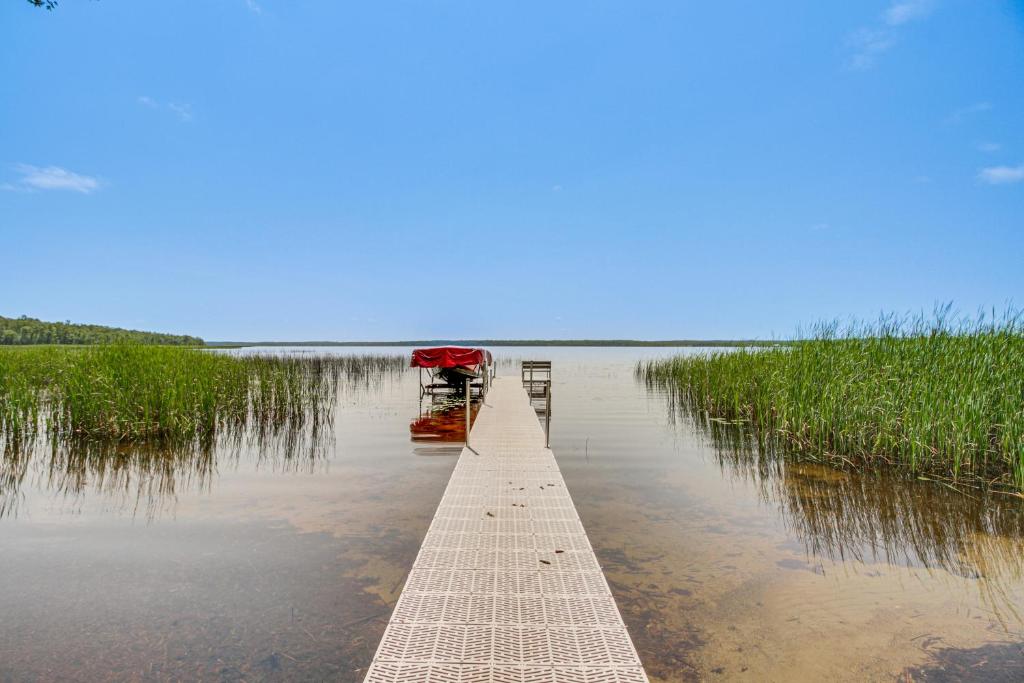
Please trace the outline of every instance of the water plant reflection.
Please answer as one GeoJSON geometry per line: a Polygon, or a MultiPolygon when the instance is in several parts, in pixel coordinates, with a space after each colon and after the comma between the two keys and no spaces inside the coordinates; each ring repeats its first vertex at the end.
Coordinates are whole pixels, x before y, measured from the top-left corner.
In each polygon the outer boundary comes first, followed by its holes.
{"type": "Polygon", "coordinates": [[[1024,581],[1024,501],[1016,495],[964,484],[873,469],[864,471],[836,468],[807,454],[786,452],[777,441],[756,438],[745,424],[716,419],[691,408],[684,396],[668,391],[669,418],[685,431],[694,430],[713,450],[723,475],[754,483],[763,501],[778,507],[788,528],[812,557],[854,567],[872,563],[943,570],[960,577],[978,580],[977,587],[1000,617],[1022,621],[1011,600],[998,599],[1006,586],[1024,581]]]}

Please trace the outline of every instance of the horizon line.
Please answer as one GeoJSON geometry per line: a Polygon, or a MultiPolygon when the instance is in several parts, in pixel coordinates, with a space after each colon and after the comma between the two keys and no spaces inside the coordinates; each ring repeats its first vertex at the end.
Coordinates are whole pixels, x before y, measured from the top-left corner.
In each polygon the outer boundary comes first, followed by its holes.
{"type": "Polygon", "coordinates": [[[615,346],[625,347],[634,346],[670,347],[691,346],[708,346],[765,345],[786,343],[782,340],[744,339],[674,339],[652,340],[622,339],[420,339],[414,340],[329,341],[325,340],[283,341],[233,341],[221,340],[204,342],[208,346],[428,346],[441,346],[445,345],[468,346],[615,346]]]}

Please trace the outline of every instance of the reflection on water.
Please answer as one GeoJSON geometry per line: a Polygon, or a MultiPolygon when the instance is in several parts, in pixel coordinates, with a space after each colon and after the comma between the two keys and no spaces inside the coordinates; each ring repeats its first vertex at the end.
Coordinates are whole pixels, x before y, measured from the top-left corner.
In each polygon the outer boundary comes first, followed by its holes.
{"type": "Polygon", "coordinates": [[[172,509],[180,492],[209,493],[219,466],[232,466],[244,457],[260,468],[283,473],[313,472],[324,461],[334,444],[331,429],[316,422],[301,428],[278,431],[255,428],[243,435],[222,436],[213,443],[180,444],[34,440],[29,445],[10,450],[0,469],[0,517],[17,515],[24,496],[23,487],[47,492],[70,507],[87,495],[99,496],[108,504],[151,518],[172,509]]]}
{"type": "Polygon", "coordinates": [[[70,502],[79,499],[91,490],[107,499],[137,509],[141,504],[147,515],[157,514],[165,503],[173,500],[181,488],[192,488],[199,491],[208,490],[215,470],[214,449],[209,446],[177,447],[112,443],[75,442],[63,443],[45,441],[12,452],[4,465],[0,487],[0,516],[15,516],[23,499],[21,488],[29,485],[70,502]]]}
{"type": "MultiPolygon", "coordinates": [[[[100,496],[108,503],[135,512],[143,512],[149,518],[173,507],[179,492],[210,493],[217,467],[236,465],[244,456],[256,467],[280,473],[313,473],[325,460],[335,446],[332,419],[300,421],[282,428],[258,422],[244,433],[222,434],[214,442],[182,444],[37,439],[4,443],[4,454],[0,464],[0,517],[16,515],[23,499],[22,488],[28,485],[71,504],[89,494],[100,496]]],[[[439,394],[419,398],[419,413],[409,423],[410,438],[414,443],[436,445],[465,443],[466,409],[464,398],[439,394]]],[[[416,455],[459,455],[461,448],[414,448],[416,455]]],[[[363,382],[359,389],[371,393],[383,378],[383,374],[373,382],[363,382]]],[[[471,403],[471,420],[475,420],[481,404],[477,399],[471,403]]]]}
{"type": "MultiPolygon", "coordinates": [[[[0,680],[361,680],[455,463],[456,456],[465,436],[462,408],[420,403],[416,374],[407,372],[340,390],[330,430],[293,440],[269,432],[189,449],[65,448],[5,444],[0,477],[0,680]]],[[[502,357],[550,358],[555,364],[551,444],[651,680],[1021,680],[1024,593],[1022,501],[929,482],[843,472],[760,453],[736,427],[694,420],[679,411],[668,393],[636,383],[631,369],[638,358],[670,351],[637,349],[515,349],[497,353],[503,374],[519,374],[502,357]]]]}
{"type": "MultiPolygon", "coordinates": [[[[412,441],[427,444],[441,444],[464,443],[466,439],[466,405],[464,396],[441,394],[427,394],[420,398],[420,408],[418,416],[411,421],[409,429],[412,441]]],[[[470,406],[470,421],[475,421],[480,405],[480,400],[473,400],[470,406]]],[[[433,454],[432,449],[418,449],[418,454],[433,454]]],[[[451,449],[444,449],[445,454],[452,454],[451,449]]],[[[453,452],[458,455],[461,448],[453,452]]]]}
{"type": "MultiPolygon", "coordinates": [[[[836,562],[851,561],[859,564],[879,562],[898,565],[940,569],[965,578],[986,579],[986,589],[998,591],[1002,581],[1020,582],[1024,574],[1024,506],[1017,497],[961,483],[956,486],[922,477],[910,478],[883,471],[842,471],[820,464],[784,456],[744,432],[741,426],[694,415],[669,395],[668,406],[685,429],[697,432],[712,447],[725,476],[743,479],[756,488],[764,501],[776,507],[809,555],[836,562]]],[[[1020,622],[1014,605],[1001,602],[993,595],[992,608],[1000,612],[1005,610],[1020,622]]]]}

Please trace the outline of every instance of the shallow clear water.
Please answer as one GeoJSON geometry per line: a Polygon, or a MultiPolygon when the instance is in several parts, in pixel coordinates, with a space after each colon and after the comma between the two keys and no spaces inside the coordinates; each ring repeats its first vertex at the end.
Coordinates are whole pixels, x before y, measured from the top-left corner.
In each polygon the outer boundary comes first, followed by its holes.
{"type": "MultiPolygon", "coordinates": [[[[1008,496],[994,501],[956,493],[931,482],[912,482],[767,461],[722,446],[721,439],[672,414],[668,398],[634,381],[635,360],[674,353],[663,349],[496,348],[502,374],[518,374],[516,358],[553,360],[552,446],[647,670],[654,680],[724,679],[777,680],[811,679],[1018,680],[1024,675],[1024,581],[1021,502],[1008,496]]],[[[368,387],[346,389],[339,402],[333,443],[325,457],[282,459],[269,446],[181,461],[170,469],[126,467],[115,473],[54,471],[45,457],[36,457],[7,501],[0,528],[0,680],[260,680],[310,679],[361,680],[456,459],[461,417],[423,426],[415,370],[368,387]]],[[[401,353],[401,349],[331,349],[339,353],[401,353]]]]}

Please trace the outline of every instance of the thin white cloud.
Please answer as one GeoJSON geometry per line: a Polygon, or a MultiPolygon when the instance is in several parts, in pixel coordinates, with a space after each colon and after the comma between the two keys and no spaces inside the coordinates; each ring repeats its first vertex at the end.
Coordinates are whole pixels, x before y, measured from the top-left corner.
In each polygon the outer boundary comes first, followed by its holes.
{"type": "Polygon", "coordinates": [[[190,104],[168,103],[168,108],[176,114],[181,121],[186,122],[191,121],[193,117],[190,104]]]}
{"type": "Polygon", "coordinates": [[[854,50],[848,62],[848,68],[855,70],[865,70],[874,66],[880,56],[891,48],[896,42],[892,31],[869,29],[864,28],[857,31],[848,38],[848,45],[854,50]]]}
{"type": "Polygon", "coordinates": [[[996,166],[984,168],[979,172],[978,177],[983,182],[994,185],[1012,184],[1024,181],[1024,163],[1017,166],[996,166]]]}
{"type": "Polygon", "coordinates": [[[249,10],[254,13],[258,14],[262,14],[263,10],[256,0],[245,0],[246,5],[249,10]]]}
{"type": "Polygon", "coordinates": [[[899,26],[914,20],[926,17],[932,11],[932,2],[929,0],[904,0],[895,3],[888,7],[884,14],[884,22],[890,26],[899,26]]]}
{"type": "Polygon", "coordinates": [[[5,190],[26,192],[52,190],[64,190],[88,194],[100,188],[101,183],[97,178],[72,172],[58,166],[38,167],[27,164],[16,164],[15,169],[22,176],[14,183],[6,183],[1,187],[5,190]]]}
{"type": "Polygon", "coordinates": [[[992,103],[985,101],[980,101],[953,111],[946,119],[944,123],[951,124],[957,124],[972,116],[989,111],[993,109],[992,103]]]}
{"type": "Polygon", "coordinates": [[[874,66],[882,55],[896,45],[900,28],[913,21],[925,18],[930,14],[933,4],[932,0],[900,0],[893,3],[883,12],[880,25],[864,27],[853,32],[847,39],[847,45],[851,52],[846,64],[847,68],[858,71],[868,69],[874,66]]]}
{"type": "Polygon", "coordinates": [[[997,152],[1001,150],[1001,145],[997,143],[991,142],[982,142],[978,143],[976,147],[978,151],[989,153],[997,152]]]}
{"type": "Polygon", "coordinates": [[[143,95],[139,95],[136,99],[139,104],[148,108],[156,110],[166,109],[174,113],[181,122],[189,122],[193,120],[193,115],[191,105],[187,103],[182,103],[170,102],[165,105],[153,98],[143,95]]]}

